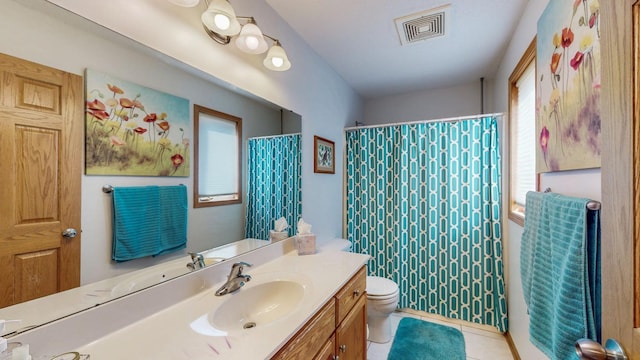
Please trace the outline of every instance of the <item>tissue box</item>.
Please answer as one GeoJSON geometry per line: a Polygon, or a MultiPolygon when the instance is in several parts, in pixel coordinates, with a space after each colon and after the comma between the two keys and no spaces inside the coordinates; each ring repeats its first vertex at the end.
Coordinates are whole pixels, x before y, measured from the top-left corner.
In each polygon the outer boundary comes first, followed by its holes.
{"type": "Polygon", "coordinates": [[[278,231],[270,230],[269,237],[269,239],[273,242],[275,242],[283,240],[289,237],[288,231],[278,231]]]}
{"type": "Polygon", "coordinates": [[[301,235],[296,235],[296,246],[298,251],[298,255],[303,255],[314,254],[316,251],[316,238],[315,234],[305,234],[301,235]]]}

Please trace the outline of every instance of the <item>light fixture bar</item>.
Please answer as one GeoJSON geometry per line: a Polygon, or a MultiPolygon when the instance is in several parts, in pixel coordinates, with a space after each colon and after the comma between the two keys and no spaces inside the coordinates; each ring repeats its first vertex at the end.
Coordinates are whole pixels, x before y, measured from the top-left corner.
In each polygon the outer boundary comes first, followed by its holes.
{"type": "MultiPolygon", "coordinates": [[[[234,43],[241,51],[252,54],[259,54],[268,52],[262,64],[267,68],[274,71],[286,71],[292,66],[286,53],[282,47],[278,39],[262,32],[253,17],[243,16],[237,16],[234,9],[228,0],[204,0],[206,9],[201,16],[201,21],[205,32],[212,40],[221,45],[228,45],[234,37],[236,37],[234,43]],[[273,43],[270,48],[264,38],[270,39],[273,43]],[[243,24],[238,20],[242,20],[243,24]]],[[[200,0],[167,0],[172,3],[181,6],[194,6],[198,4],[200,0]]]]}

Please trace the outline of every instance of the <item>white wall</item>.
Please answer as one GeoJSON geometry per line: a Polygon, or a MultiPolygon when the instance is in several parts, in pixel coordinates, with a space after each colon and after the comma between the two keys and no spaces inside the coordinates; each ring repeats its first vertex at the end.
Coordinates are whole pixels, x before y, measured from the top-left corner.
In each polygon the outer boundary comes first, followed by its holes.
{"type": "MultiPolygon", "coordinates": [[[[196,103],[239,116],[255,117],[255,111],[244,104],[234,104],[230,94],[222,92],[213,83],[232,89],[242,88],[244,93],[261,97],[301,114],[303,119],[303,216],[320,238],[339,237],[341,233],[342,158],[336,157],[336,175],[318,175],[313,173],[312,147],[314,134],[336,140],[336,153],[342,153],[342,127],[360,118],[361,104],[359,97],[262,1],[251,2],[253,9],[238,9],[242,14],[253,13],[264,28],[279,34],[293,64],[292,69],[285,73],[270,72],[262,67],[261,61],[208,40],[204,43],[190,32],[201,34],[202,28],[196,21],[202,9],[184,9],[183,15],[175,19],[158,18],[168,13],[154,13],[150,6],[156,2],[160,8],[171,5],[167,1],[138,0],[134,3],[127,0],[106,2],[94,0],[73,3],[83,10],[109,18],[124,20],[128,27],[143,34],[127,34],[152,43],[146,45],[168,52],[173,58],[198,66],[198,70],[187,70],[208,79],[204,80],[177,69],[183,67],[175,61],[160,58],[152,53],[129,46],[129,42],[103,29],[99,30],[41,0],[12,1],[0,0],[0,34],[0,52],[30,60],[80,75],[88,67],[159,90],[185,97],[196,103]],[[167,26],[161,28],[168,33],[146,32],[144,24],[164,22],[167,26]],[[170,21],[183,21],[174,27],[170,26],[170,21]],[[126,17],[121,11],[127,8],[126,17]]],[[[114,267],[105,256],[104,249],[110,249],[109,229],[110,206],[101,190],[103,185],[125,186],[152,183],[160,185],[186,183],[191,194],[193,178],[145,178],[82,176],[82,233],[83,249],[82,282],[87,283],[131,267],[140,267],[156,260],[150,259],[114,267]]],[[[217,233],[229,220],[228,213],[240,210],[225,206],[224,209],[189,209],[189,248],[198,243],[215,245],[217,233]]],[[[195,251],[205,245],[195,245],[195,251]]]]}
{"type": "Polygon", "coordinates": [[[366,125],[373,125],[413,121],[437,119],[482,114],[481,98],[484,96],[484,113],[493,113],[493,98],[493,82],[484,80],[484,94],[481,95],[481,85],[479,80],[476,82],[449,87],[389,96],[382,98],[370,99],[365,101],[363,121],[366,125]]]}
{"type": "MultiPolygon", "coordinates": [[[[520,276],[520,245],[523,228],[507,218],[507,208],[505,207],[503,223],[506,243],[507,264],[506,268],[508,272],[507,277],[509,332],[516,346],[520,356],[524,360],[538,360],[548,358],[529,341],[529,319],[524,301],[520,276]]],[[[495,112],[504,112],[508,111],[508,79],[524,52],[536,34],[538,20],[549,0],[530,0],[526,8],[501,63],[495,79],[495,112]]],[[[551,188],[552,191],[572,196],[588,197],[597,200],[601,200],[601,190],[600,169],[562,172],[550,174],[541,174],[540,189],[551,188]]],[[[503,189],[508,189],[508,180],[505,175],[503,182],[503,189]]],[[[503,204],[508,204],[506,191],[503,191],[504,197],[503,204]]],[[[508,164],[505,163],[503,174],[508,174],[508,164]]]]}

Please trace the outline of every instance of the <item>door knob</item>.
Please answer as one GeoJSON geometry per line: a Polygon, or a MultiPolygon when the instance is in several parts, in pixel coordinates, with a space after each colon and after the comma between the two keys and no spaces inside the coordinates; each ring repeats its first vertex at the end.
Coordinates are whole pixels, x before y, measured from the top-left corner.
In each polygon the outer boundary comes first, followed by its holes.
{"type": "Polygon", "coordinates": [[[62,232],[62,236],[66,238],[74,238],[77,234],[77,233],[76,229],[72,228],[68,228],[62,232]]]}
{"type": "Polygon", "coordinates": [[[575,344],[576,352],[579,358],[585,360],[629,360],[623,349],[617,341],[612,339],[607,340],[604,347],[597,342],[590,339],[580,339],[575,344]]]}

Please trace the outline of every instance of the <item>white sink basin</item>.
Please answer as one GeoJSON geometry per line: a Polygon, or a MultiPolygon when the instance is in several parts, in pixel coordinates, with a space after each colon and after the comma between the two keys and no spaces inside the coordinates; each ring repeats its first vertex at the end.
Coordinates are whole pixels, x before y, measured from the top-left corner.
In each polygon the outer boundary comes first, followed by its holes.
{"type": "Polygon", "coordinates": [[[246,288],[240,288],[237,292],[223,296],[228,297],[222,304],[209,314],[208,319],[210,323],[215,329],[226,332],[231,332],[266,326],[278,320],[282,320],[296,311],[303,299],[305,292],[305,288],[300,282],[289,280],[274,280],[246,288]]]}

